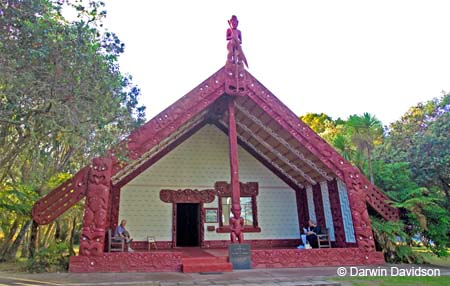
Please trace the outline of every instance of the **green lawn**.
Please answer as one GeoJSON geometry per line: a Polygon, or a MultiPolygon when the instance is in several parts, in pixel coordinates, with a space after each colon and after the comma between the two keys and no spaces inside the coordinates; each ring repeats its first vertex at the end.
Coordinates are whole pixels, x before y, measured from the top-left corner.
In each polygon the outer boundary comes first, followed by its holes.
{"type": "MultiPolygon", "coordinates": [[[[421,254],[424,258],[427,264],[428,263],[434,265],[445,267],[450,267],[450,254],[446,257],[438,257],[435,255],[430,251],[424,247],[413,247],[414,252],[417,252],[421,254]]],[[[450,249],[447,250],[450,252],[450,249]]]]}
{"type": "Polygon", "coordinates": [[[330,279],[331,280],[342,283],[343,285],[364,286],[429,286],[435,286],[450,285],[450,276],[430,277],[394,277],[388,276],[386,277],[338,277],[330,279]]]}
{"type": "Polygon", "coordinates": [[[14,273],[26,272],[27,259],[25,258],[20,258],[13,262],[4,262],[0,263],[0,272],[16,272],[14,273]]]}
{"type": "MultiPolygon", "coordinates": [[[[381,277],[338,277],[330,279],[343,284],[343,285],[362,286],[414,286],[418,285],[419,286],[450,285],[450,276],[430,277],[400,277],[385,276],[381,277]]],[[[427,263],[438,266],[445,267],[450,267],[450,255],[446,257],[438,257],[430,251],[424,247],[414,247],[413,250],[421,254],[424,258],[427,263]]]]}

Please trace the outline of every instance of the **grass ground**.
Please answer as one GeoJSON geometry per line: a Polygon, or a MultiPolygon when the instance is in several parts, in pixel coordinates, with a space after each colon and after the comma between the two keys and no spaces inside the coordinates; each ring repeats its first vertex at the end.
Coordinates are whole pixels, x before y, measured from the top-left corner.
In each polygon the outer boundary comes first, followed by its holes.
{"type": "Polygon", "coordinates": [[[443,276],[439,277],[340,277],[332,278],[331,280],[338,282],[344,285],[361,286],[435,286],[450,285],[450,276],[443,276]]]}
{"type": "Polygon", "coordinates": [[[11,262],[4,262],[0,263],[0,272],[13,272],[15,273],[26,272],[27,259],[25,258],[20,258],[15,261],[11,262]]]}
{"type": "MultiPolygon", "coordinates": [[[[334,281],[339,282],[343,285],[362,286],[419,286],[450,285],[450,276],[432,277],[400,277],[385,276],[381,277],[337,277],[330,279],[334,281]]],[[[430,251],[424,247],[414,247],[413,250],[419,253],[423,256],[426,263],[442,267],[450,267],[450,255],[446,257],[438,257],[430,251]]]]}
{"type": "MultiPolygon", "coordinates": [[[[424,247],[415,247],[412,249],[416,252],[420,253],[424,258],[426,263],[428,263],[434,265],[445,267],[450,267],[450,254],[446,257],[438,257],[435,255],[430,251],[424,247]]],[[[450,249],[447,250],[450,252],[450,249]]]]}

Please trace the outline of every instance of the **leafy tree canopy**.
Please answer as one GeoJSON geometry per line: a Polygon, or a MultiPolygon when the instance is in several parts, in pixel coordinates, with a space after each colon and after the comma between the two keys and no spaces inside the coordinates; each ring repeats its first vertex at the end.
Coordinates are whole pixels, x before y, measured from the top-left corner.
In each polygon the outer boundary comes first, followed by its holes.
{"type": "MultiPolygon", "coordinates": [[[[145,108],[138,103],[140,89],[132,83],[132,76],[120,72],[118,58],[124,51],[125,46],[115,34],[102,28],[102,22],[106,14],[103,1],[93,0],[88,1],[80,0],[58,1],[54,0],[0,1],[0,207],[1,237],[5,238],[1,245],[0,261],[13,258],[31,223],[31,208],[35,200],[65,180],[96,156],[101,156],[144,121],[145,108]],[[68,21],[61,14],[62,8],[75,10],[76,20],[68,21]]],[[[46,233],[41,233],[37,246],[49,247],[49,243],[66,239],[69,250],[73,254],[73,242],[79,227],[82,211],[75,207],[65,216],[61,217],[51,225],[44,227],[46,233]],[[70,234],[62,234],[63,229],[70,234]]],[[[30,256],[34,255],[34,242],[31,238],[36,236],[36,228],[32,228],[30,239],[30,256]]],[[[28,250],[23,246],[22,254],[28,250]]]]}

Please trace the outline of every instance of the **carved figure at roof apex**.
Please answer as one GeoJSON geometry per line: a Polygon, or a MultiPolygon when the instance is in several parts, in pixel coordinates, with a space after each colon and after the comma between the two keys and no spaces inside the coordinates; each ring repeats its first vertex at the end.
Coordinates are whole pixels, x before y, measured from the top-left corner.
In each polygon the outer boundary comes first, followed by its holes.
{"type": "Polygon", "coordinates": [[[229,28],[227,29],[226,38],[228,42],[227,47],[228,51],[227,60],[230,63],[237,64],[242,64],[243,62],[248,69],[248,64],[245,56],[242,50],[241,43],[242,45],[242,36],[241,32],[237,27],[239,22],[236,16],[232,15],[231,19],[228,20],[229,28]]]}

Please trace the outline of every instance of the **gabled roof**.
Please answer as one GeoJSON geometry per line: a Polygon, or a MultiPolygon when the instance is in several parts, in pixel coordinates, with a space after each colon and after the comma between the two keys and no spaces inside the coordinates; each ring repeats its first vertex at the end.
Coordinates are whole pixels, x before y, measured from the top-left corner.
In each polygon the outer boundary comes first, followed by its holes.
{"type": "MultiPolygon", "coordinates": [[[[226,133],[228,129],[227,101],[229,95],[236,96],[236,115],[238,140],[240,144],[289,185],[296,190],[304,189],[306,185],[313,185],[321,181],[337,178],[345,182],[347,186],[362,188],[366,190],[368,203],[385,218],[390,220],[398,218],[398,211],[386,203],[387,197],[372,184],[354,167],[311,129],[246,70],[241,65],[227,64],[187,94],[142,126],[131,133],[123,143],[129,159],[126,165],[114,159],[112,174],[112,184],[114,188],[120,188],[157,161],[194,133],[205,124],[214,124],[226,133]]],[[[87,188],[86,178],[89,168],[85,167],[70,179],[37,202],[33,208],[33,219],[40,224],[49,223],[85,196],[87,188]]]]}

